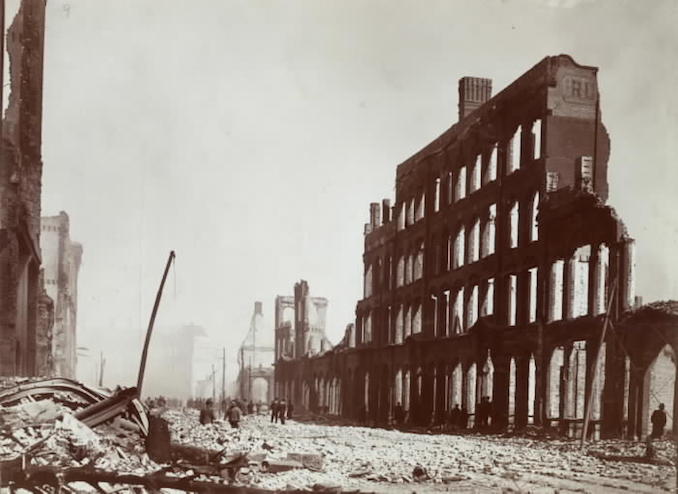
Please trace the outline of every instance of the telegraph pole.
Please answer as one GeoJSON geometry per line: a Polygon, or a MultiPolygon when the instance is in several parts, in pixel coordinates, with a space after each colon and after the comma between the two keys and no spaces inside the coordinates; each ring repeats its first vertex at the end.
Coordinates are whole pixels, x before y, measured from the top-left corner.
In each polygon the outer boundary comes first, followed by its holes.
{"type": "Polygon", "coordinates": [[[214,364],[212,364],[212,372],[211,376],[212,384],[212,401],[214,402],[216,395],[216,372],[214,364]]]}
{"type": "Polygon", "coordinates": [[[226,394],[225,396],[226,388],[226,380],[225,382],[226,376],[226,349],[227,348],[223,347],[222,352],[222,384],[221,399],[222,405],[225,400],[226,394]]]}

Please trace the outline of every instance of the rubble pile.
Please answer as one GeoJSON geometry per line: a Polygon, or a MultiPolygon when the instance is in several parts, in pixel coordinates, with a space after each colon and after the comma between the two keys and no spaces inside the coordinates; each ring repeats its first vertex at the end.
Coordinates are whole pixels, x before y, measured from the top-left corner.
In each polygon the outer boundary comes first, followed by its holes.
{"type": "Polygon", "coordinates": [[[264,457],[271,462],[284,461],[290,453],[316,455],[322,459],[321,471],[303,468],[277,473],[264,473],[255,469],[249,472],[247,483],[267,489],[309,488],[334,485],[352,489],[388,490],[409,485],[424,482],[432,489],[437,485],[442,489],[452,483],[458,486],[514,486],[521,482],[527,485],[560,485],[558,481],[594,483],[593,488],[601,488],[611,483],[628,490],[643,485],[653,488],[672,489],[675,484],[675,447],[670,441],[659,441],[655,443],[660,461],[651,463],[601,460],[600,453],[607,456],[622,455],[633,461],[643,456],[646,444],[623,441],[601,441],[593,443],[582,452],[578,441],[566,440],[543,441],[523,437],[431,435],[357,427],[338,427],[289,422],[285,425],[273,424],[265,417],[247,416],[239,429],[233,429],[225,422],[199,427],[196,413],[167,412],[166,417],[170,422],[174,440],[214,449],[222,448],[230,454],[247,453],[254,458],[264,457]]]}

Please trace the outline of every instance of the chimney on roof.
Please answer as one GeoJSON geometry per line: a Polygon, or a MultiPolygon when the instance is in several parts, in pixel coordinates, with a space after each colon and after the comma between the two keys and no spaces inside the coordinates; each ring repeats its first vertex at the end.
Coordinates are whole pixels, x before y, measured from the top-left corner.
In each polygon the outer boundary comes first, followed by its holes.
{"type": "Polygon", "coordinates": [[[383,199],[382,202],[382,224],[386,224],[390,222],[391,220],[390,216],[391,210],[391,208],[390,199],[383,199]]]}
{"type": "Polygon", "coordinates": [[[379,203],[370,203],[370,221],[371,231],[373,231],[381,225],[381,212],[379,203]]]}
{"type": "Polygon", "coordinates": [[[460,121],[491,98],[492,94],[492,79],[473,77],[464,77],[459,80],[458,91],[459,89],[459,101],[458,105],[460,121]]]}
{"type": "Polygon", "coordinates": [[[254,309],[255,315],[262,315],[263,313],[262,307],[262,302],[258,301],[256,301],[254,305],[254,309]]]}

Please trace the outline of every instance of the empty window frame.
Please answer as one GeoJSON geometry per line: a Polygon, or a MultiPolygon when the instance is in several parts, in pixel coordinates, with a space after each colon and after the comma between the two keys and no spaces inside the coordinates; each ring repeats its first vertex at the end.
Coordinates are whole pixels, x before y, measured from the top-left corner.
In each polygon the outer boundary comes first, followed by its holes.
{"type": "Polygon", "coordinates": [[[538,208],[540,197],[538,191],[533,194],[530,206],[530,241],[533,242],[539,240],[538,223],[538,218],[537,220],[538,212],[538,208]]]}
{"type": "Polygon", "coordinates": [[[520,168],[521,162],[521,126],[518,127],[509,142],[509,150],[506,171],[508,175],[520,168]]]}
{"type": "Polygon", "coordinates": [[[563,316],[563,286],[564,262],[562,259],[554,262],[551,266],[551,270],[549,284],[550,288],[549,293],[549,309],[548,314],[549,318],[549,322],[554,321],[561,320],[563,316]]]}
{"type": "Polygon", "coordinates": [[[495,282],[493,277],[487,280],[485,285],[480,314],[482,316],[492,315],[494,312],[494,286],[495,282]]]}
{"type": "Polygon", "coordinates": [[[477,217],[471,228],[469,235],[469,251],[468,255],[469,257],[468,262],[470,263],[477,262],[480,257],[480,221],[477,217]]]}
{"type": "Polygon", "coordinates": [[[463,224],[458,231],[455,240],[454,245],[453,268],[454,269],[458,268],[464,265],[465,253],[465,229],[463,224]]]}
{"type": "Polygon", "coordinates": [[[528,270],[529,286],[529,294],[528,301],[529,305],[528,314],[528,322],[530,323],[535,322],[537,318],[538,296],[537,284],[538,268],[534,267],[528,270]]]}
{"type": "Polygon", "coordinates": [[[480,189],[481,185],[482,161],[482,157],[479,153],[475,159],[474,163],[471,169],[470,181],[469,186],[469,193],[472,193],[480,189]]]}
{"type": "Polygon", "coordinates": [[[509,247],[514,248],[518,247],[519,229],[519,201],[514,201],[511,205],[509,212],[509,247]]]}
{"type": "Polygon", "coordinates": [[[465,197],[466,195],[466,166],[460,168],[458,172],[456,177],[455,188],[455,202],[465,197]]]}
{"type": "Polygon", "coordinates": [[[466,326],[468,328],[472,327],[478,319],[478,309],[479,305],[478,292],[478,286],[476,285],[471,289],[467,303],[466,318],[467,323],[466,326]]]}
{"type": "Polygon", "coordinates": [[[508,290],[508,318],[507,322],[510,327],[516,325],[517,319],[517,310],[518,306],[517,301],[517,276],[514,274],[509,275],[508,290]]]}
{"type": "Polygon", "coordinates": [[[538,119],[533,122],[532,128],[533,140],[533,159],[537,159],[541,158],[542,148],[542,119],[538,119]]]}
{"type": "Polygon", "coordinates": [[[481,257],[485,257],[495,253],[496,243],[496,204],[491,204],[488,209],[487,214],[482,233],[481,252],[481,257]]]}
{"type": "Polygon", "coordinates": [[[372,295],[373,279],[373,269],[371,264],[368,266],[364,276],[364,297],[367,298],[372,295]]]}
{"type": "Polygon", "coordinates": [[[497,176],[497,146],[498,145],[494,144],[491,149],[489,157],[483,178],[483,186],[495,180],[497,176]]]}
{"type": "Polygon", "coordinates": [[[438,212],[441,208],[442,199],[441,194],[441,179],[436,177],[434,184],[434,196],[433,198],[434,212],[438,212]]]}

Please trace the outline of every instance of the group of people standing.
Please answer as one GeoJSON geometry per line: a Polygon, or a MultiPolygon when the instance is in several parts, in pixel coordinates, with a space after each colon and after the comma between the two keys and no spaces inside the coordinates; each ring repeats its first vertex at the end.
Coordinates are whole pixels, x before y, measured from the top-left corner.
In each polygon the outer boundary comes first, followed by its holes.
{"type": "Polygon", "coordinates": [[[276,424],[279,420],[281,424],[285,424],[285,419],[292,419],[293,405],[291,402],[288,404],[285,399],[279,399],[276,397],[271,404],[271,422],[276,424]]]}
{"type": "MultiPolygon", "coordinates": [[[[232,428],[238,428],[242,417],[242,408],[233,400],[224,412],[224,419],[228,421],[232,428]]],[[[217,419],[212,399],[207,399],[204,406],[200,411],[199,420],[202,425],[213,424],[217,419]]]]}

